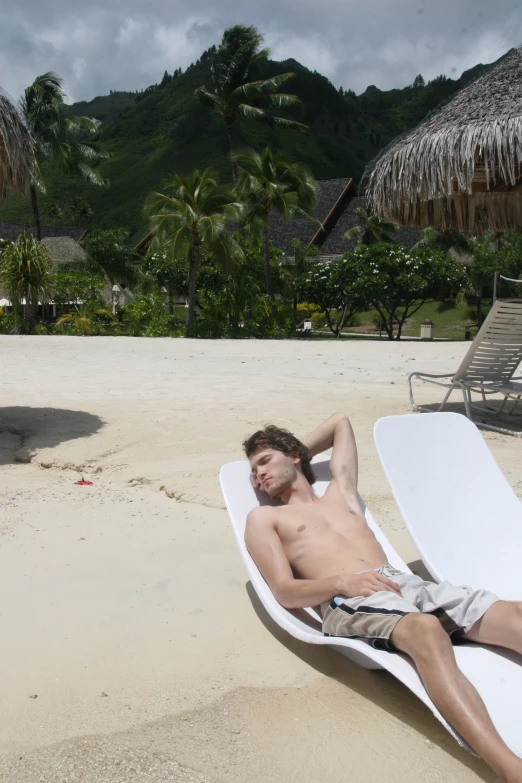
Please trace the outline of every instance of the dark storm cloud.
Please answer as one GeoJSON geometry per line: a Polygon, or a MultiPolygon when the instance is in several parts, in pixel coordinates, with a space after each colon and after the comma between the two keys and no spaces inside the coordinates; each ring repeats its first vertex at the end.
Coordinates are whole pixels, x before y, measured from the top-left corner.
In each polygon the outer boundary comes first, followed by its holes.
{"type": "Polygon", "coordinates": [[[360,92],[372,83],[385,90],[410,83],[419,72],[428,80],[441,73],[454,77],[478,62],[492,62],[511,47],[522,43],[522,13],[519,2],[500,0],[493,4],[484,0],[394,0],[324,0],[267,0],[262,4],[247,0],[238,8],[237,0],[220,0],[219,4],[205,0],[149,0],[110,0],[108,4],[61,0],[19,0],[14,7],[0,7],[0,85],[16,99],[37,74],[53,69],[65,79],[65,89],[72,100],[88,99],[113,89],[138,89],[160,80],[164,70],[187,66],[213,43],[218,43],[225,28],[237,23],[253,24],[262,32],[276,59],[293,58],[327,75],[334,84],[360,92]]]}

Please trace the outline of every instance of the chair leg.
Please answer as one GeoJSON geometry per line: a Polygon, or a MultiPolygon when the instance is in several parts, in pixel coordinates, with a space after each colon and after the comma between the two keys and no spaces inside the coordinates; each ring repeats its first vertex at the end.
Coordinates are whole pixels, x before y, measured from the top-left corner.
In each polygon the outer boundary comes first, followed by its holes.
{"type": "Polygon", "coordinates": [[[473,420],[471,410],[472,404],[471,393],[469,389],[462,384],[460,384],[463,395],[463,397],[466,414],[469,420],[474,423],[473,420]]]}
{"type": "Polygon", "coordinates": [[[512,407],[508,412],[507,415],[511,415],[514,411],[520,401],[521,397],[519,396],[518,396],[515,401],[513,406],[512,407]]]}
{"type": "Polygon", "coordinates": [[[442,411],[451,394],[455,388],[455,384],[452,384],[449,389],[440,405],[438,409],[438,412],[442,411]]]}
{"type": "Polygon", "coordinates": [[[509,398],[506,394],[496,414],[499,415],[501,414],[505,406],[507,401],[509,398]]]}

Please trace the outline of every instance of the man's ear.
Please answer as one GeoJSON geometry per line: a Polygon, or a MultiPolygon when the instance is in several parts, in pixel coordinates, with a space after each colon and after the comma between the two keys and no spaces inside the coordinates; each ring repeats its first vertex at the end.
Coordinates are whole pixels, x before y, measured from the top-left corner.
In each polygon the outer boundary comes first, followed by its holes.
{"type": "Polygon", "coordinates": [[[298,452],[291,452],[290,456],[296,466],[298,465],[301,466],[301,458],[298,452]]]}

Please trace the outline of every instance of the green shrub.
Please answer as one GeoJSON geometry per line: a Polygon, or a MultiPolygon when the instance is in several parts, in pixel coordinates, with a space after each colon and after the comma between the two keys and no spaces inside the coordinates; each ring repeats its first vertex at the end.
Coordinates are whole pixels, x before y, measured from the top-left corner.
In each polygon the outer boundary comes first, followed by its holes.
{"type": "Polygon", "coordinates": [[[51,328],[43,324],[35,324],[33,328],[33,334],[42,335],[47,335],[51,333],[51,328]]]}
{"type": "Polygon", "coordinates": [[[176,328],[178,322],[169,313],[160,294],[137,295],[123,308],[123,321],[129,334],[136,336],[159,337],[169,336],[172,330],[176,328]]]}
{"type": "Polygon", "coordinates": [[[197,320],[185,329],[186,337],[209,339],[221,338],[227,336],[227,330],[226,325],[220,319],[202,318],[197,320]]]}
{"type": "Polygon", "coordinates": [[[5,312],[5,310],[0,318],[0,334],[12,334],[24,332],[27,332],[29,328],[29,321],[20,317],[11,312],[5,312]]]}
{"type": "Polygon", "coordinates": [[[325,321],[325,317],[324,313],[319,312],[312,315],[311,322],[312,320],[312,329],[322,329],[326,326],[325,321]]]}

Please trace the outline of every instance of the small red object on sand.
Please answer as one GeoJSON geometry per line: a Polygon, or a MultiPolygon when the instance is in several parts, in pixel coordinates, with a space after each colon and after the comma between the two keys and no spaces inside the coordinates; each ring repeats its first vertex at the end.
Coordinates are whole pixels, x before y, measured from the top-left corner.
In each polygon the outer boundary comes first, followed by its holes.
{"type": "Polygon", "coordinates": [[[74,483],[77,485],[87,485],[92,486],[94,482],[83,480],[83,477],[81,481],[78,481],[74,483]]]}

